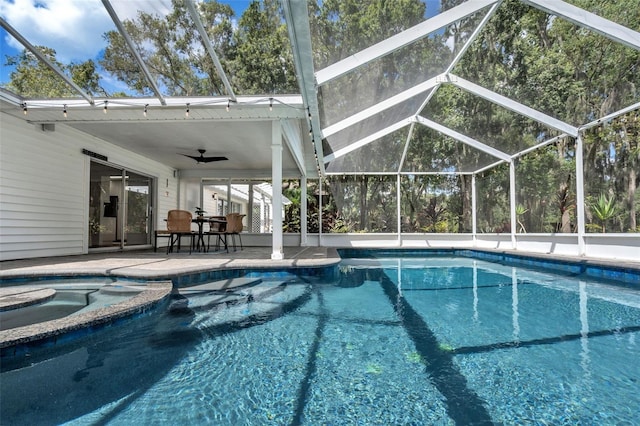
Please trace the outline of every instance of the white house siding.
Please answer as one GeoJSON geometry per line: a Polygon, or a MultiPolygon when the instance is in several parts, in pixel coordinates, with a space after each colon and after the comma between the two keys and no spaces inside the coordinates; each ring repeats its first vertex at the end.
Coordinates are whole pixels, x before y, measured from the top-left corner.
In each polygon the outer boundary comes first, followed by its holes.
{"type": "Polygon", "coordinates": [[[169,209],[176,207],[177,181],[171,168],[61,124],[56,124],[53,132],[44,132],[39,125],[34,125],[7,115],[1,114],[0,119],[0,260],[82,254],[88,252],[88,182],[90,158],[81,152],[83,148],[108,156],[110,163],[157,178],[156,191],[157,206],[155,219],[158,226],[163,227],[163,219],[169,209]]]}

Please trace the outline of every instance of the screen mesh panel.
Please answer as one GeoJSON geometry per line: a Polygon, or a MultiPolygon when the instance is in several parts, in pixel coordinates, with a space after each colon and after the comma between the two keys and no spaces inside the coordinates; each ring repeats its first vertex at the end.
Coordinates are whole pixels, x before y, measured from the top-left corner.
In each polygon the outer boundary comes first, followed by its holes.
{"type": "Polygon", "coordinates": [[[467,0],[458,0],[446,1],[443,6],[441,0],[432,0],[405,2],[400,7],[390,4],[381,10],[377,6],[377,0],[359,0],[357,1],[326,1],[310,2],[309,6],[311,34],[315,51],[314,60],[314,69],[321,69],[352,55],[391,36],[395,35],[430,18],[436,17],[445,10],[467,2],[467,0]],[[340,16],[350,15],[350,19],[341,21],[340,16]]]}
{"type": "Polygon", "coordinates": [[[558,135],[560,133],[526,117],[452,85],[442,85],[420,115],[489,146],[508,154],[514,154],[558,135]]]}
{"type": "Polygon", "coordinates": [[[402,172],[472,172],[496,162],[497,158],[442,134],[421,124],[417,123],[411,136],[405,160],[402,166],[402,172]]]}
{"type": "MultiPolygon", "coordinates": [[[[55,2],[47,7],[39,2],[4,2],[0,11],[3,18],[30,44],[40,51],[45,58],[56,66],[69,80],[73,80],[90,96],[105,96],[98,83],[98,74],[105,73],[96,58],[96,53],[108,45],[102,36],[105,32],[117,30],[101,2],[75,2],[72,14],[65,2],[55,2]],[[92,31],[82,31],[83,37],[78,37],[74,27],[84,28],[91,27],[92,31]]],[[[2,87],[27,99],[83,99],[81,95],[4,29],[0,27],[0,36],[8,44],[7,51],[2,51],[2,87]],[[15,49],[16,55],[12,55],[11,49],[15,49]]]]}
{"type": "Polygon", "coordinates": [[[516,211],[518,224],[516,232],[523,233],[529,232],[560,233],[567,233],[576,232],[575,191],[575,144],[573,138],[564,138],[556,143],[537,150],[517,159],[515,163],[516,181],[516,202],[519,207],[516,211]]]}
{"type": "Polygon", "coordinates": [[[504,163],[477,176],[476,180],[477,206],[477,233],[506,233],[510,232],[509,177],[509,166],[504,163]]]}
{"type": "Polygon", "coordinates": [[[428,95],[427,93],[422,93],[411,98],[406,101],[380,112],[362,121],[360,121],[334,134],[327,136],[325,139],[328,144],[329,151],[325,151],[325,154],[337,151],[387,128],[411,117],[418,111],[428,95]]]}
{"type": "MultiPolygon", "coordinates": [[[[512,8],[500,8],[453,71],[457,75],[555,118],[575,126],[590,122],[595,118],[609,114],[640,101],[640,71],[640,51],[609,39],[591,30],[575,25],[564,18],[544,13],[537,9],[522,4],[512,8]]],[[[640,17],[640,2],[636,2],[636,10],[622,10],[612,2],[597,2],[598,6],[593,8],[614,21],[618,20],[638,29],[640,17]]],[[[589,2],[594,7],[596,2],[574,1],[582,6],[589,2]]]]}
{"type": "Polygon", "coordinates": [[[320,87],[318,92],[321,112],[321,120],[323,128],[391,97],[444,72],[450,64],[469,36],[468,29],[475,27],[486,12],[483,11],[408,45],[387,55],[376,59],[320,87]]]}
{"type": "Polygon", "coordinates": [[[401,214],[402,232],[412,233],[417,232],[442,233],[450,232],[454,233],[467,232],[471,227],[469,211],[471,195],[470,176],[434,175],[425,176],[407,175],[400,178],[402,199],[401,208],[401,214]]]}
{"type": "Polygon", "coordinates": [[[406,144],[409,126],[406,127],[357,149],[330,162],[325,165],[326,171],[330,173],[345,173],[354,172],[358,173],[369,172],[398,172],[399,165],[403,150],[406,144]]]}
{"type": "MultiPolygon", "coordinates": [[[[151,0],[117,0],[112,2],[114,8],[163,95],[168,96],[209,96],[224,95],[226,91],[220,78],[191,17],[183,3],[151,0]],[[131,13],[134,7],[137,13],[131,13]]],[[[205,25],[207,21],[217,21],[216,32],[220,34],[227,33],[221,40],[230,37],[233,9],[221,5],[217,8],[207,7],[200,7],[201,19],[205,25]]],[[[152,91],[146,82],[144,75],[139,73],[132,82],[132,87],[145,95],[153,95],[152,91]]],[[[131,53],[120,43],[115,43],[112,50],[107,50],[104,55],[130,57],[131,53]]],[[[112,69],[112,73],[125,77],[127,70],[112,69]]],[[[214,49],[216,37],[211,33],[209,37],[214,49]]]]}
{"type": "Polygon", "coordinates": [[[640,228],[640,152],[640,110],[636,110],[584,132],[584,150],[585,154],[584,177],[586,231],[592,233],[608,233],[639,232],[640,228]]]}
{"type": "Polygon", "coordinates": [[[336,233],[361,231],[379,233],[396,232],[397,228],[396,211],[397,213],[396,176],[381,176],[357,175],[355,176],[328,176],[326,180],[327,188],[337,208],[337,217],[335,221],[325,223],[324,232],[331,232],[336,233]]]}

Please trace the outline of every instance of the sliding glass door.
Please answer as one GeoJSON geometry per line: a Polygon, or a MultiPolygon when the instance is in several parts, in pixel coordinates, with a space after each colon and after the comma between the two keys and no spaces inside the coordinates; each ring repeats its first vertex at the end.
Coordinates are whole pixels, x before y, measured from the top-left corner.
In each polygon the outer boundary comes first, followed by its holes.
{"type": "Polygon", "coordinates": [[[152,179],[134,172],[95,161],[91,161],[90,176],[89,217],[88,221],[89,235],[89,248],[108,247],[121,248],[125,246],[150,244],[151,225],[152,179]]]}
{"type": "Polygon", "coordinates": [[[124,191],[125,191],[126,212],[124,224],[124,245],[141,245],[150,244],[151,227],[151,205],[152,183],[151,178],[128,171],[125,177],[124,191]]]}

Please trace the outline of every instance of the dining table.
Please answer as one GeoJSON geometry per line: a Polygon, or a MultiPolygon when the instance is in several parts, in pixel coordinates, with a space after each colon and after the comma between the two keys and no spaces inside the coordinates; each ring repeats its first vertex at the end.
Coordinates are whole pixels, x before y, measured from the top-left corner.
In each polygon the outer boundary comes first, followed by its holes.
{"type": "MultiPolygon", "coordinates": [[[[205,223],[209,225],[211,230],[215,226],[217,232],[224,232],[226,227],[226,216],[197,216],[191,220],[197,225],[198,229],[196,240],[193,248],[197,251],[202,251],[206,252],[209,251],[209,245],[205,243],[204,239],[205,233],[204,227],[205,223]]],[[[221,238],[219,234],[218,239],[224,242],[226,249],[226,240],[221,238]]]]}

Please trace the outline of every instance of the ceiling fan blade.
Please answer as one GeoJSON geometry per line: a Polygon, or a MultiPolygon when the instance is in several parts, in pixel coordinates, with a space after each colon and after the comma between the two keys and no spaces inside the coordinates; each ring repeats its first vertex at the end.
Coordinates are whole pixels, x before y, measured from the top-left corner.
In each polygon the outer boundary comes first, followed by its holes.
{"type": "Polygon", "coordinates": [[[222,161],[228,160],[228,158],[223,156],[215,156],[213,157],[201,157],[199,161],[207,163],[211,162],[222,161]]]}
{"type": "Polygon", "coordinates": [[[197,150],[200,152],[200,156],[194,156],[186,154],[179,154],[189,158],[190,158],[194,160],[198,163],[207,163],[212,162],[223,161],[228,160],[228,158],[223,156],[215,156],[205,157],[204,154],[206,151],[202,149],[197,150]]]}
{"type": "Polygon", "coordinates": [[[202,161],[202,157],[200,156],[193,156],[185,154],[179,154],[189,158],[193,159],[197,161],[202,161]]]}

